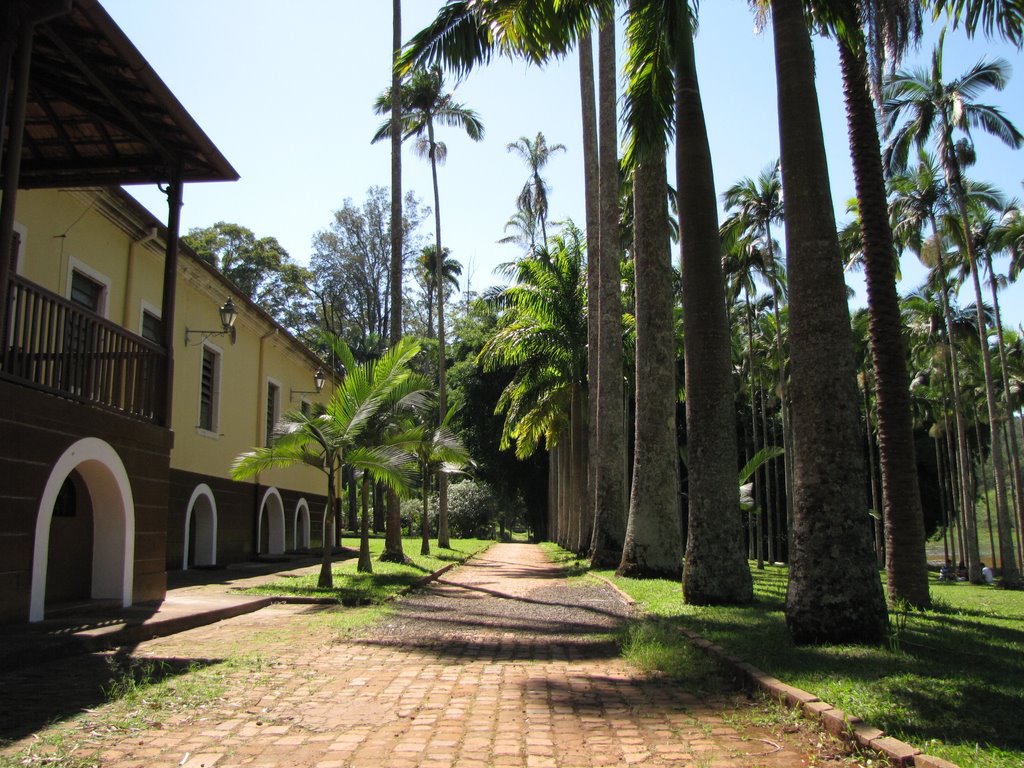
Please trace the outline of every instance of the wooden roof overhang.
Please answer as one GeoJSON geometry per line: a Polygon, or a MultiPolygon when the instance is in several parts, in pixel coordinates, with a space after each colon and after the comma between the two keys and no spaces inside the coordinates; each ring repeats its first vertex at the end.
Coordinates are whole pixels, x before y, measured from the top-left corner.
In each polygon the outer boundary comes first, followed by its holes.
{"type": "Polygon", "coordinates": [[[20,188],[93,186],[115,184],[151,184],[177,180],[185,182],[238,180],[238,174],[96,0],[74,0],[70,11],[35,26],[19,185],[20,188]]]}

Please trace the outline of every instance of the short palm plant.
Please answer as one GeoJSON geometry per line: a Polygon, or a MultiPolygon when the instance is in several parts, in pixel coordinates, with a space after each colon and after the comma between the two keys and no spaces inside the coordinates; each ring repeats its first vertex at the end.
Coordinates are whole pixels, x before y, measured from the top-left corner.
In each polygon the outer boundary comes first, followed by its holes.
{"type": "Polygon", "coordinates": [[[271,445],[254,449],[237,457],[232,467],[232,478],[236,480],[248,479],[266,470],[304,464],[317,468],[327,475],[327,500],[323,520],[323,551],[318,587],[332,588],[330,523],[336,507],[336,479],[344,466],[349,466],[398,491],[408,489],[415,460],[402,443],[394,444],[373,427],[386,407],[394,401],[394,394],[406,387],[413,374],[408,364],[419,351],[419,344],[410,339],[403,339],[378,360],[356,365],[349,350],[342,344],[338,345],[343,354],[346,374],[336,386],[329,402],[307,413],[297,410],[288,412],[276,425],[271,445]]]}
{"type": "Polygon", "coordinates": [[[439,426],[415,425],[404,435],[416,457],[419,466],[422,502],[421,533],[421,555],[430,555],[430,533],[428,503],[431,480],[442,475],[447,476],[461,472],[471,461],[469,454],[461,440],[451,429],[451,423],[459,408],[456,404],[448,409],[443,422],[439,426]]]}

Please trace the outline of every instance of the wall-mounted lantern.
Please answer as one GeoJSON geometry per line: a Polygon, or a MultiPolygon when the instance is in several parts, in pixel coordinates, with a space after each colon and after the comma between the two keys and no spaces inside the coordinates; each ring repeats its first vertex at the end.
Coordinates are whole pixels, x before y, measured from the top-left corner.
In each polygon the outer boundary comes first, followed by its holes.
{"type": "Polygon", "coordinates": [[[220,318],[222,326],[222,330],[210,330],[190,329],[186,327],[185,332],[185,343],[187,347],[190,343],[189,338],[191,334],[202,335],[202,339],[195,343],[198,345],[210,337],[218,335],[229,335],[231,343],[234,344],[236,340],[236,331],[235,324],[238,314],[232,299],[229,297],[219,309],[220,318]]]}
{"type": "Polygon", "coordinates": [[[318,367],[314,375],[314,383],[315,389],[310,391],[290,389],[290,399],[294,399],[296,395],[319,394],[322,392],[326,379],[326,375],[321,367],[318,367]]]}

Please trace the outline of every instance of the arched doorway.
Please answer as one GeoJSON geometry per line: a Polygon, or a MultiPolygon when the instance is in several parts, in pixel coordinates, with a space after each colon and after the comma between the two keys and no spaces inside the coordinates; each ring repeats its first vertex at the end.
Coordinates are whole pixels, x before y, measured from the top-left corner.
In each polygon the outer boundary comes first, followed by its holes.
{"type": "Polygon", "coordinates": [[[294,536],[295,548],[301,550],[310,548],[310,517],[308,503],[303,497],[297,504],[296,508],[294,526],[294,536]]]}
{"type": "Polygon", "coordinates": [[[185,521],[185,533],[182,569],[186,570],[191,567],[212,566],[216,564],[217,514],[216,503],[211,488],[203,482],[195,488],[188,504],[185,521]]]}
{"type": "MultiPolygon", "coordinates": [[[[88,596],[97,599],[116,599],[126,608],[132,601],[134,554],[134,504],[130,483],[122,462],[116,451],[106,442],[97,438],[85,438],[71,445],[54,465],[44,488],[37,516],[34,544],[29,621],[41,621],[45,614],[46,594],[51,552],[51,531],[56,507],[60,517],[69,509],[68,493],[75,495],[73,510],[75,514],[88,508],[92,518],[91,533],[92,541],[88,596]],[[74,491],[68,491],[68,480],[74,491]]],[[[53,544],[61,546],[62,533],[58,531],[53,544]]],[[[56,561],[63,557],[64,552],[52,552],[56,561]]],[[[81,548],[79,538],[76,543],[81,548]]]]}
{"type": "Polygon", "coordinates": [[[259,508],[258,525],[257,554],[264,553],[272,555],[285,553],[285,526],[284,507],[282,499],[276,488],[271,487],[265,492],[259,508]]]}

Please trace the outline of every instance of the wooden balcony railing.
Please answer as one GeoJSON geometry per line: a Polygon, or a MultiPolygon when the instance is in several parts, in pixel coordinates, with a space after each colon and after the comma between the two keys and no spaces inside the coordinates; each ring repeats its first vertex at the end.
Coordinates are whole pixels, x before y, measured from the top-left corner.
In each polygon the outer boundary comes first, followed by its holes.
{"type": "Polygon", "coordinates": [[[71,399],[103,407],[142,420],[163,424],[164,420],[167,355],[164,349],[19,276],[12,276],[8,300],[7,333],[0,355],[0,378],[71,399]]]}

